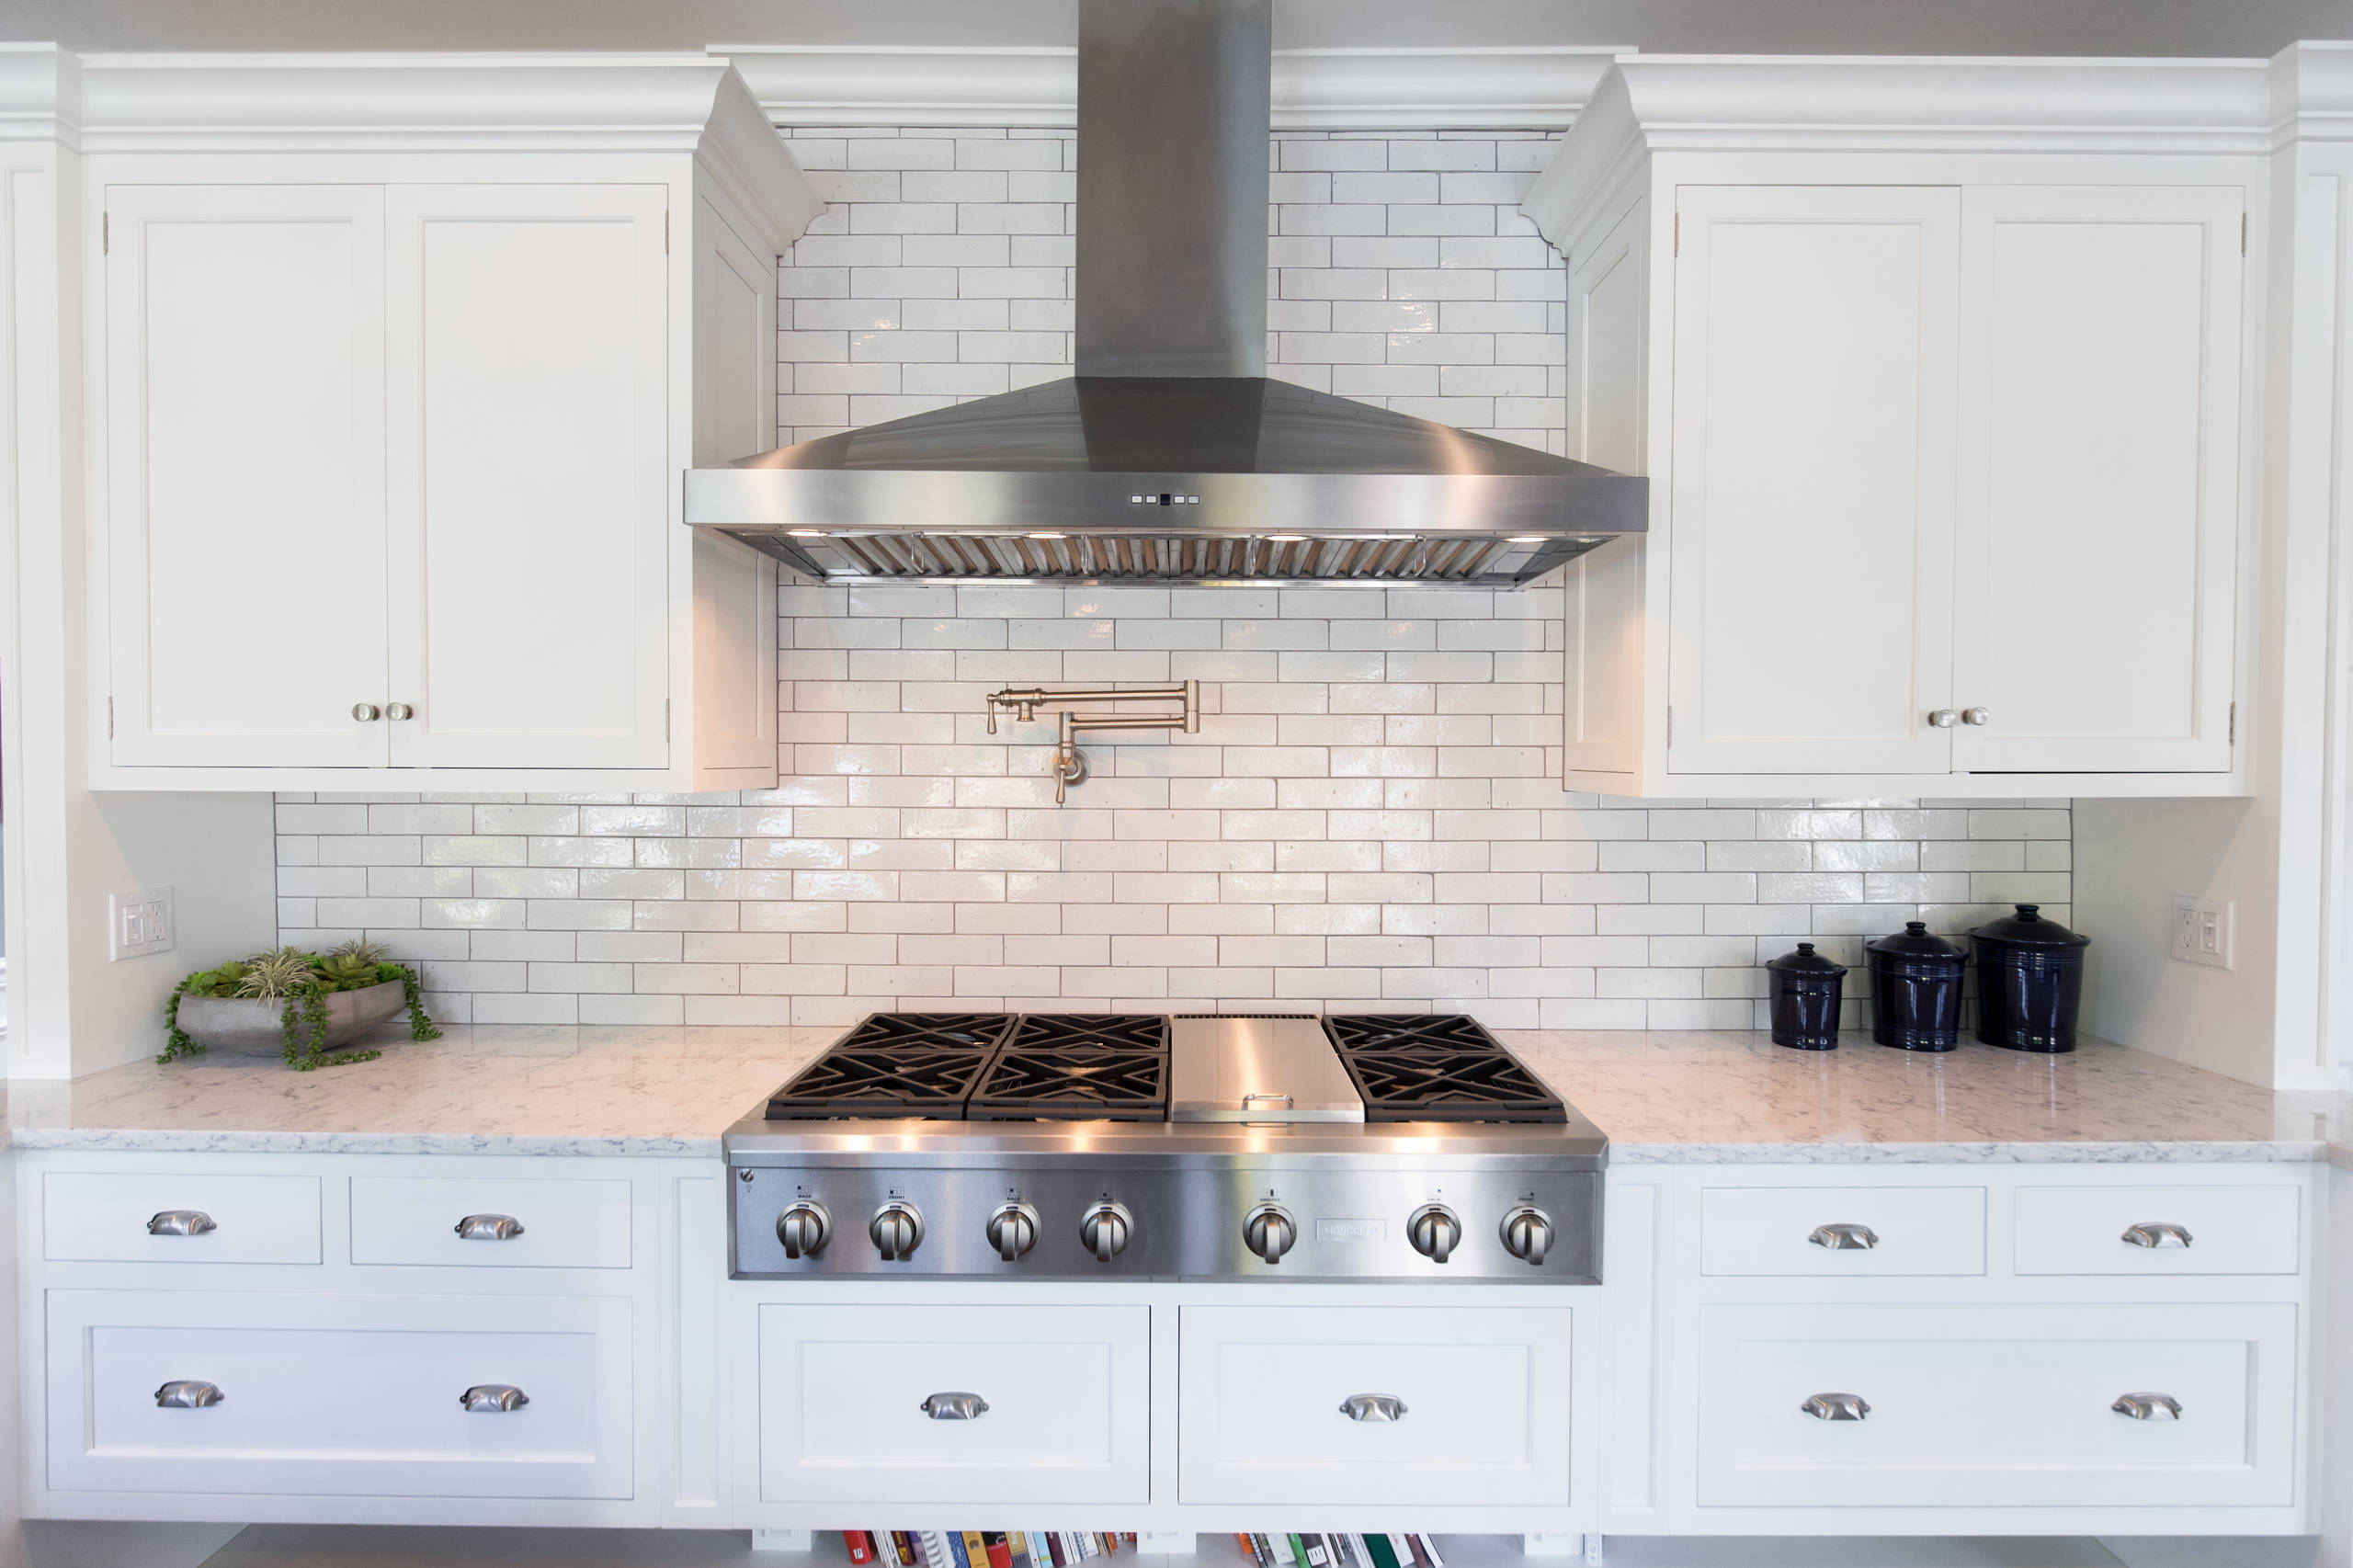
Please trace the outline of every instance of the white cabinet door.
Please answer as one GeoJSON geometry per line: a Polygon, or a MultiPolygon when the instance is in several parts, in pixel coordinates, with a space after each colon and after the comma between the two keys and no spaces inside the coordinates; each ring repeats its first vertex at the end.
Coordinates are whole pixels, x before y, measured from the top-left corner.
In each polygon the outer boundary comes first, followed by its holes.
{"type": "Polygon", "coordinates": [[[1954,766],[1963,771],[2221,771],[2229,768],[2239,472],[2243,189],[2233,187],[1992,187],[1969,188],[1964,207],[1955,705],[1985,718],[1954,731],[1954,766]]]}
{"type": "Polygon", "coordinates": [[[105,535],[111,761],[137,765],[363,767],[385,762],[386,726],[354,720],[353,705],[385,701],[382,196],[375,187],[250,186],[109,187],[105,195],[105,535]]]}
{"type": "Polygon", "coordinates": [[[1952,187],[1688,187],[1678,189],[1674,301],[1669,770],[1679,772],[1947,773],[1951,759],[1948,733],[1927,722],[1949,689],[1956,281],[1961,199],[1952,187]]]}
{"type": "Polygon", "coordinates": [[[667,761],[669,506],[676,476],[667,449],[665,187],[656,185],[393,187],[387,199],[391,418],[392,700],[412,706],[415,717],[387,725],[395,767],[662,767],[667,761]]]}

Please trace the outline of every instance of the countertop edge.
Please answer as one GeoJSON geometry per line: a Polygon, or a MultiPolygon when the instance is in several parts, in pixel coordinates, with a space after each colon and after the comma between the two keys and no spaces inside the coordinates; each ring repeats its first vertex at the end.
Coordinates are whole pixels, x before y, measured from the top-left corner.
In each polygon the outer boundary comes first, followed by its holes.
{"type": "Polygon", "coordinates": [[[2331,1162],[2353,1166],[2353,1147],[2313,1139],[2237,1142],[2090,1141],[2063,1142],[1977,1142],[1883,1143],[1824,1142],[1752,1143],[1610,1143],[1608,1161],[1614,1166],[1679,1165],[1760,1165],[2235,1164],[2331,1162]]]}
{"type": "Polygon", "coordinates": [[[206,1131],[181,1130],[14,1129],[6,1143],[13,1150],[186,1153],[274,1153],[485,1155],[498,1154],[556,1157],[719,1157],[722,1149],[719,1135],[626,1136],[395,1133],[314,1131],[206,1131]]]}

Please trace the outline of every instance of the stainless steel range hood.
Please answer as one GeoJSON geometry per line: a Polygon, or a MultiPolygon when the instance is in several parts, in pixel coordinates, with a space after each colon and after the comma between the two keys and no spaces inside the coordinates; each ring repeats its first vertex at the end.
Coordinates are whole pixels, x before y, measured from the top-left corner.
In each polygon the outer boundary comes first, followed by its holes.
{"type": "Polygon", "coordinates": [[[825,580],[1301,581],[1517,585],[1619,534],[1643,530],[1648,482],[1265,376],[1271,0],[1081,0],[1074,377],[688,472],[686,521],[720,529],[825,580]]]}

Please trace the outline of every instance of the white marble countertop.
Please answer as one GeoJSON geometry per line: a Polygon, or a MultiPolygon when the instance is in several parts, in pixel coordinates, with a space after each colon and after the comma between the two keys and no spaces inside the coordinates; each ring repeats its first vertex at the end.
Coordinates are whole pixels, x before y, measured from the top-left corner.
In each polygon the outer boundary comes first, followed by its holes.
{"type": "MultiPolygon", "coordinates": [[[[1859,1034],[1835,1052],[1789,1051],[1751,1032],[1503,1031],[1505,1040],[1610,1138],[1612,1163],[2208,1162],[2353,1158],[2353,1095],[2273,1093],[2123,1047],[2091,1043],[2069,1056],[2029,1056],[1968,1043],[1952,1054],[1919,1055],[1877,1047],[1859,1034]]],[[[158,1067],[142,1061],[69,1083],[14,1082],[5,1089],[7,1132],[15,1148],[199,1152],[482,1153],[710,1156],[722,1133],[839,1034],[836,1028],[690,1028],[452,1026],[438,1042],[389,1042],[379,1061],[298,1074],[271,1060],[212,1056],[158,1067]]]]}

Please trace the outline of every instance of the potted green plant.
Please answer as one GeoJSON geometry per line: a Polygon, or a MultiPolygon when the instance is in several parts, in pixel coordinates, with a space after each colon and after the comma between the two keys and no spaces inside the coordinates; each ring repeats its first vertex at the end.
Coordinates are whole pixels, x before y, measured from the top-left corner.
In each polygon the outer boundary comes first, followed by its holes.
{"type": "Polygon", "coordinates": [[[435,1040],[440,1033],[422,1009],[418,977],[411,967],[389,960],[381,945],[354,939],[320,955],[291,947],[267,949],[188,976],[176,988],[166,1006],[167,1041],[158,1064],[216,1048],[235,1053],[278,1053],[289,1066],[300,1071],[376,1059],[380,1050],[333,1051],[408,1010],[411,1040],[435,1040]]]}

